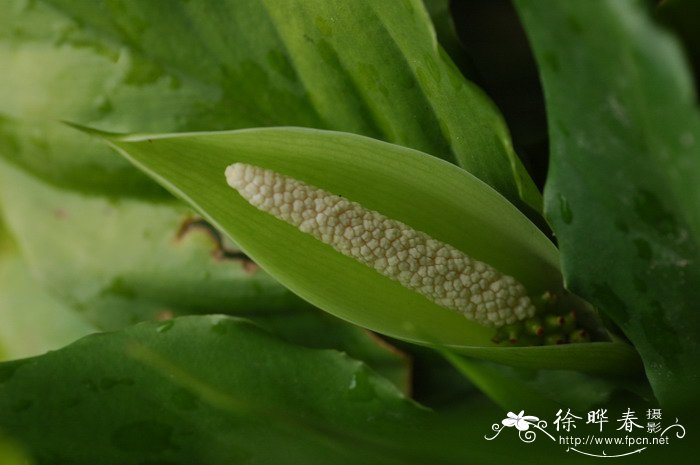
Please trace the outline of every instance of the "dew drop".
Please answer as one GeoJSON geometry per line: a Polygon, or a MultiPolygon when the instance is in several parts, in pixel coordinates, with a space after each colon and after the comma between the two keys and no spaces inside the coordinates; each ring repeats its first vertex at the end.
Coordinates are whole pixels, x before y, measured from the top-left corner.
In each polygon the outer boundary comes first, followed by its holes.
{"type": "Polygon", "coordinates": [[[172,329],[175,324],[175,320],[168,320],[157,326],[156,331],[159,333],[164,333],[172,329]]]}
{"type": "Polygon", "coordinates": [[[212,326],[212,331],[217,334],[222,335],[226,334],[227,332],[227,327],[224,320],[221,321],[219,321],[212,326]]]}
{"type": "Polygon", "coordinates": [[[370,381],[366,368],[361,368],[353,374],[348,387],[348,397],[353,400],[362,401],[370,400],[376,396],[374,389],[370,381]]]}
{"type": "Polygon", "coordinates": [[[573,214],[567,199],[561,194],[559,194],[560,212],[561,217],[565,224],[571,224],[573,219],[573,214]]]}

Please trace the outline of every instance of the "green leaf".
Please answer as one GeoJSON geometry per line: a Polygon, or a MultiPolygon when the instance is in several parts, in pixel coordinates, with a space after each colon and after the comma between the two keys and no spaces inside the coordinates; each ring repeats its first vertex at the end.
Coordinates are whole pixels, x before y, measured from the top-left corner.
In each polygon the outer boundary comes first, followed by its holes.
{"type": "Polygon", "coordinates": [[[184,314],[206,312],[248,314],[288,311],[307,306],[260,269],[233,244],[223,243],[215,230],[196,218],[190,209],[174,201],[154,203],[137,199],[104,197],[73,192],[51,186],[2,161],[0,165],[0,204],[30,267],[42,283],[102,329],[117,329],[135,322],[184,314]]]}
{"type": "MultiPolygon", "coordinates": [[[[0,328],[0,334],[14,344],[32,344],[42,329],[53,331],[73,324],[78,318],[73,309],[101,330],[112,330],[145,320],[161,320],[192,313],[224,313],[249,317],[291,342],[309,347],[338,349],[364,361],[408,392],[410,372],[408,363],[404,356],[366,331],[323,313],[297,298],[271,278],[212,227],[185,207],[173,202],[155,204],[133,199],[110,199],[59,189],[40,181],[24,172],[0,162],[0,200],[33,273],[39,276],[41,284],[31,281],[33,287],[44,287],[51,291],[51,305],[32,304],[31,311],[18,310],[26,307],[8,299],[12,295],[30,295],[29,284],[17,289],[27,278],[26,264],[13,255],[14,268],[7,268],[8,281],[0,284],[7,292],[0,315],[7,321],[0,328]],[[64,321],[38,327],[39,314],[61,305],[64,321]]],[[[35,354],[14,351],[13,356],[35,354]]],[[[45,296],[41,289],[37,296],[45,296]]]]}
{"type": "Polygon", "coordinates": [[[160,200],[168,197],[167,192],[115,156],[114,151],[100,143],[92,137],[70,131],[64,125],[54,121],[31,121],[25,122],[0,115],[0,156],[54,186],[88,194],[96,194],[114,197],[133,197],[160,200]]]}
{"type": "MultiPolygon", "coordinates": [[[[284,284],[305,298],[313,288],[312,303],[334,306],[338,294],[354,294],[358,306],[368,307],[358,322],[372,329],[388,317],[378,308],[412,306],[417,294],[387,279],[378,279],[377,272],[335,251],[312,237],[256,208],[227,185],[222,175],[227,166],[235,162],[249,163],[278,172],[342,196],[460,248],[474,258],[490,264],[503,273],[518,277],[533,295],[558,289],[559,279],[556,248],[527,219],[494,191],[464,171],[422,153],[350,134],[298,129],[282,128],[182,135],[120,137],[112,141],[125,155],[171,190],[192,203],[194,207],[226,233],[259,264],[284,284]],[[370,309],[366,300],[380,301],[370,309]],[[438,206],[443,210],[439,216],[433,211],[438,206]],[[383,286],[372,290],[372,281],[383,286]]],[[[414,330],[399,330],[404,338],[416,339],[415,331],[427,331],[422,339],[440,336],[432,334],[437,326],[424,320],[443,318],[456,326],[446,340],[453,344],[469,334],[481,343],[488,341],[480,326],[472,324],[457,314],[420,299],[421,316],[410,324],[422,323],[414,330]]],[[[405,318],[398,313],[391,325],[398,327],[405,318]]],[[[346,318],[347,309],[335,311],[346,318]]]]}
{"type": "MultiPolygon", "coordinates": [[[[495,441],[486,441],[483,436],[492,434],[491,425],[500,423],[506,412],[489,404],[485,399],[476,398],[462,408],[436,414],[407,399],[392,386],[361,363],[334,351],[304,349],[284,342],[244,320],[215,316],[181,317],[166,323],[143,323],[116,333],[89,336],[63,349],[35,358],[0,364],[0,429],[6,430],[41,464],[71,463],[75,465],[167,463],[174,465],[237,463],[326,465],[355,464],[400,465],[430,463],[496,465],[506,463],[517,455],[519,464],[535,465],[556,453],[560,463],[582,464],[586,459],[565,452],[565,447],[541,440],[524,445],[515,434],[503,434],[495,441]]],[[[645,454],[652,464],[660,459],[687,458],[688,449],[652,447],[645,454]]],[[[528,411],[546,419],[553,418],[556,411],[528,411]]]]}
{"type": "Polygon", "coordinates": [[[690,75],[676,41],[650,21],[639,2],[614,0],[541,2],[524,0],[516,2],[537,56],[546,95],[552,153],[552,163],[546,191],[546,210],[561,247],[563,273],[569,288],[609,314],[639,351],[656,394],[664,406],[686,409],[697,404],[697,393],[700,389],[700,340],[699,336],[700,266],[700,121],[690,75]]]}
{"type": "Polygon", "coordinates": [[[445,345],[493,359],[507,359],[509,363],[580,367],[597,370],[635,369],[634,356],[626,345],[608,343],[520,349],[493,347],[493,330],[466,319],[458,313],[439,306],[355,260],[343,255],[298,229],[254,207],[226,184],[223,175],[225,168],[235,162],[249,163],[275,171],[350,199],[458,248],[473,258],[488,263],[499,271],[517,277],[534,296],[560,287],[557,250],[541,232],[501,196],[466,172],[432,157],[401,147],[350,134],[289,128],[197,134],[121,137],[111,141],[127,157],[170,190],[189,202],[204,216],[233,239],[246,253],[283,284],[318,307],[356,324],[396,338],[427,344],[445,345]],[[609,355],[603,363],[591,358],[597,349],[609,355]],[[552,354],[545,361],[542,354],[552,354]]]}
{"type": "Polygon", "coordinates": [[[697,25],[697,19],[700,15],[700,3],[694,0],[665,0],[658,3],[654,16],[665,26],[672,30],[683,43],[685,52],[691,66],[694,71],[696,86],[700,80],[700,31],[697,25]]]}
{"type": "Polygon", "coordinates": [[[465,440],[478,441],[501,412],[492,412],[478,422],[445,423],[401,395],[394,387],[362,364],[336,352],[305,349],[282,342],[248,322],[229,318],[209,316],[179,318],[166,323],[145,323],[117,333],[85,338],[66,348],[41,357],[0,365],[0,427],[9,430],[42,463],[94,464],[99,463],[139,464],[143,463],[208,464],[231,462],[303,464],[349,464],[502,463],[503,451],[462,447],[465,440]]]}
{"type": "Polygon", "coordinates": [[[537,411],[555,410],[561,408],[568,408],[579,411],[586,411],[598,407],[610,408],[635,406],[640,405],[644,408],[659,408],[653,401],[653,395],[645,379],[626,377],[596,376],[572,371],[519,369],[461,356],[443,351],[444,356],[465,376],[502,408],[512,411],[520,410],[537,411]],[[618,399],[625,399],[621,403],[618,399]]]}
{"type": "Polygon", "coordinates": [[[32,277],[8,234],[5,230],[0,217],[0,361],[37,355],[52,350],[57,349],[95,330],[75,314],[71,309],[45,292],[40,288],[32,277]]]}
{"type": "Polygon", "coordinates": [[[5,224],[3,217],[3,212],[0,206],[0,254],[3,254],[7,251],[12,251],[14,248],[14,243],[8,230],[5,224]]]}
{"type": "Polygon", "coordinates": [[[119,333],[86,338],[66,348],[42,357],[0,366],[0,427],[10,430],[42,463],[142,463],[147,460],[175,463],[221,463],[222,459],[263,463],[348,463],[350,459],[332,460],[339,450],[358,461],[361,457],[373,463],[404,463],[411,455],[390,446],[401,437],[396,433],[414,428],[429,414],[401,396],[397,390],[361,363],[335,352],[304,349],[281,342],[248,322],[220,317],[183,317],[164,323],[142,324],[119,333]],[[90,445],[82,448],[68,447],[77,442],[90,445]],[[383,442],[390,441],[385,450],[383,442]]]}
{"type": "Polygon", "coordinates": [[[547,126],[542,89],[534,57],[516,10],[511,1],[476,2],[472,1],[454,1],[451,6],[455,22],[470,63],[473,79],[493,100],[503,114],[512,136],[514,146],[538,185],[543,185],[547,166],[547,126]]]}
{"type": "Polygon", "coordinates": [[[90,144],[45,121],[70,120],[116,132],[162,132],[229,129],[255,126],[292,125],[327,128],[363,134],[419,149],[458,163],[517,203],[539,208],[541,197],[512,149],[509,134],[498,111],[481,91],[463,78],[437,44],[429,17],[420,0],[396,1],[258,0],[203,1],[173,4],[166,1],[133,2],[128,0],[83,2],[55,0],[29,2],[11,1],[0,24],[0,63],[14,71],[0,75],[0,114],[24,122],[21,127],[0,128],[21,149],[5,155],[51,179],[76,189],[115,192],[124,178],[139,190],[149,190],[143,179],[124,170],[123,162],[104,151],[88,159],[90,144]]]}
{"type": "Polygon", "coordinates": [[[1,434],[0,436],[0,460],[5,465],[32,465],[35,463],[15,441],[9,440],[1,434]]]}
{"type": "Polygon", "coordinates": [[[332,349],[342,351],[354,359],[364,362],[379,374],[393,383],[402,393],[409,395],[412,391],[412,361],[411,357],[380,337],[369,331],[346,322],[315,308],[288,311],[254,315],[250,320],[287,342],[303,347],[318,349],[332,349]]]}
{"type": "Polygon", "coordinates": [[[450,0],[423,0],[423,3],[430,16],[438,42],[464,75],[470,77],[469,73],[473,73],[473,67],[468,58],[457,32],[450,8],[450,0]]]}

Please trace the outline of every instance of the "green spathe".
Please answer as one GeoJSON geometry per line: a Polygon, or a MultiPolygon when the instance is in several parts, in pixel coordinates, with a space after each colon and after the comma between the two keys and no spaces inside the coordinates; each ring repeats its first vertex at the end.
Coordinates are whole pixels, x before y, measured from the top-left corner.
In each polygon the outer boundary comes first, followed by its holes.
{"type": "Polygon", "coordinates": [[[237,131],[160,135],[117,136],[101,134],[128,159],[184,200],[240,245],[245,252],[283,284],[318,307],[344,319],[377,332],[421,344],[447,346],[465,353],[516,365],[619,373],[639,370],[635,353],[627,344],[615,343],[571,344],[553,347],[496,347],[493,330],[431,302],[415,292],[340,253],[294,227],[254,207],[223,182],[222,176],[227,166],[240,161],[274,171],[356,201],[367,208],[413,227],[519,280],[532,295],[562,289],[557,250],[544,234],[501,195],[462,169],[421,152],[351,134],[300,128],[268,128],[237,131]]]}

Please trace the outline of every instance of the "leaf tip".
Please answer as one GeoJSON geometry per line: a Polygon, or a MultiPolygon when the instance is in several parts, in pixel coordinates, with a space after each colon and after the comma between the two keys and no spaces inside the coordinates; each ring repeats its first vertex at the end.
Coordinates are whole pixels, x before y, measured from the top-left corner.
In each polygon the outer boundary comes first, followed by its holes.
{"type": "Polygon", "coordinates": [[[70,121],[66,120],[61,120],[60,122],[65,125],[77,130],[83,133],[95,136],[104,139],[111,141],[117,140],[123,136],[123,134],[105,131],[94,128],[70,121]]]}

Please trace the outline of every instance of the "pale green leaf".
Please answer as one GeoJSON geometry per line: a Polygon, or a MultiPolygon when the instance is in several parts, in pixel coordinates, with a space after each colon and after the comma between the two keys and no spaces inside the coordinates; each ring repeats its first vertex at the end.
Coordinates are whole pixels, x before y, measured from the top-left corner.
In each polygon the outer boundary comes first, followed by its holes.
{"type": "Polygon", "coordinates": [[[0,165],[0,204],[30,267],[42,283],[102,329],[116,329],[135,322],[156,318],[168,318],[181,314],[211,312],[217,313],[248,314],[287,311],[307,306],[244,256],[235,245],[223,244],[206,224],[193,222],[195,216],[191,210],[177,202],[154,203],[129,197],[115,199],[79,193],[51,186],[2,161],[0,165]]]}
{"type": "Polygon", "coordinates": [[[77,315],[67,306],[44,291],[34,280],[8,234],[3,230],[2,219],[0,217],[0,361],[38,355],[48,351],[57,349],[81,337],[94,331],[94,328],[77,315]]]}
{"type": "MultiPolygon", "coordinates": [[[[312,307],[282,287],[241,252],[239,248],[187,208],[175,202],[151,203],[133,198],[111,199],[56,188],[0,161],[0,201],[28,264],[13,255],[13,266],[7,270],[7,280],[0,284],[7,292],[0,294],[2,300],[0,334],[12,346],[31,346],[47,332],[58,332],[83,317],[100,330],[112,330],[145,320],[164,320],[180,315],[199,313],[224,313],[251,318],[291,342],[307,347],[339,349],[363,361],[396,383],[403,390],[409,392],[410,366],[404,356],[363,329],[339,320],[312,307]],[[36,290],[35,305],[10,297],[19,295],[28,296],[30,284],[36,290]],[[61,318],[55,317],[50,325],[36,323],[49,318],[51,309],[62,308],[61,318]],[[27,266],[39,279],[23,285],[27,266]],[[51,294],[42,306],[45,290],[51,294]]],[[[13,351],[8,356],[27,356],[35,353],[13,351]]]]}
{"type": "Polygon", "coordinates": [[[0,64],[14,71],[0,75],[0,114],[22,122],[18,125],[0,119],[0,132],[16,149],[4,155],[52,180],[75,189],[114,193],[124,181],[134,188],[133,194],[155,194],[137,173],[129,172],[119,158],[49,122],[60,118],[117,132],[164,132],[231,129],[255,126],[290,125],[326,128],[363,134],[421,150],[460,164],[525,209],[540,210],[541,196],[513,150],[508,131],[498,110],[474,84],[464,79],[438,44],[429,17],[421,1],[367,0],[241,0],[182,2],[157,1],[135,2],[129,0],[80,2],[57,0],[10,1],[0,21],[0,64]]]}

